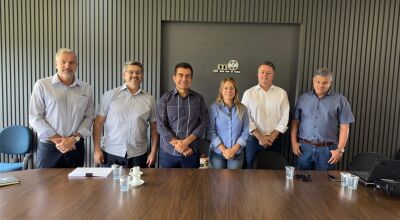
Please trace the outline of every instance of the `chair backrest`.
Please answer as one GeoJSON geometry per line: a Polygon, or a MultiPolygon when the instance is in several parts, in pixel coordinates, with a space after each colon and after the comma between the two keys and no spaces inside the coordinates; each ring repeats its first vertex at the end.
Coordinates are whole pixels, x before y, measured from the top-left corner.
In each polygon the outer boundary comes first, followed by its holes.
{"type": "Polygon", "coordinates": [[[208,155],[209,153],[210,142],[208,140],[204,139],[200,139],[198,145],[198,149],[201,155],[208,155]]]}
{"type": "Polygon", "coordinates": [[[375,160],[380,159],[388,159],[387,157],[381,154],[373,152],[363,152],[365,153],[361,153],[352,158],[352,160],[349,166],[349,170],[354,171],[367,171],[371,170],[375,160]]]}
{"type": "Polygon", "coordinates": [[[0,135],[0,153],[11,154],[23,154],[29,152],[31,146],[32,140],[32,135],[31,131],[28,127],[22,126],[10,126],[1,130],[0,135]]]}
{"type": "Polygon", "coordinates": [[[266,151],[264,150],[257,154],[257,155],[253,164],[253,168],[256,169],[263,169],[280,170],[284,170],[288,163],[282,155],[276,152],[272,151],[266,151]]]}

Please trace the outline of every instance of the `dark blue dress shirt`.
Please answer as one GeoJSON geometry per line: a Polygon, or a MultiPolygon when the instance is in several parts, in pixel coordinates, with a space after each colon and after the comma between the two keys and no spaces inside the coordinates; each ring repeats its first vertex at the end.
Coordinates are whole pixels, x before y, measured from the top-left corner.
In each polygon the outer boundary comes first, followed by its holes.
{"type": "Polygon", "coordinates": [[[349,124],[355,121],[347,99],[342,95],[330,90],[324,97],[320,98],[316,95],[314,91],[310,91],[305,93],[300,96],[297,102],[294,113],[294,120],[298,120],[300,121],[298,134],[299,138],[305,139],[309,141],[322,142],[331,142],[337,144],[339,136],[339,128],[340,124],[349,124]]]}
{"type": "Polygon", "coordinates": [[[177,152],[169,142],[175,138],[182,140],[192,134],[198,138],[188,146],[196,152],[198,147],[199,139],[202,139],[208,125],[208,114],[206,105],[203,97],[191,89],[186,97],[181,97],[176,89],[163,95],[157,104],[157,129],[160,136],[160,147],[169,154],[176,156],[183,156],[183,154],[177,152]]]}

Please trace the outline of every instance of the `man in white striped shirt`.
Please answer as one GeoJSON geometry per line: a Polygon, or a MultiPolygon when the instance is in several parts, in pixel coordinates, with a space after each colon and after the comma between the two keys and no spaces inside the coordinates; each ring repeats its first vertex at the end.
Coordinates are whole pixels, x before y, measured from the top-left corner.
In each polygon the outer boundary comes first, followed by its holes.
{"type": "Polygon", "coordinates": [[[77,56],[72,50],[65,48],[60,48],[56,54],[55,59],[55,64],[57,71],[53,76],[38,80],[34,86],[31,98],[29,110],[29,120],[30,124],[37,133],[39,140],[37,152],[37,168],[45,168],[82,167],[84,164],[84,155],[85,153],[83,137],[87,137],[91,135],[91,128],[94,117],[94,109],[92,89],[90,85],[79,80],[75,75],[78,65],[77,56]]]}

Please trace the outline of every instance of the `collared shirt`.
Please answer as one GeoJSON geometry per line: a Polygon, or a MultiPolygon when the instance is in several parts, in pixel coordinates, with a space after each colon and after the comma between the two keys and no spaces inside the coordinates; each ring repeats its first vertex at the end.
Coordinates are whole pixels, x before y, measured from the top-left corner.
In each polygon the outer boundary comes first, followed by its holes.
{"type": "Polygon", "coordinates": [[[163,95],[157,105],[157,130],[160,135],[160,147],[169,154],[176,156],[183,156],[183,154],[177,152],[169,142],[174,138],[180,139],[181,140],[192,134],[198,138],[189,145],[195,151],[197,151],[199,139],[203,137],[208,123],[208,115],[205,102],[202,96],[191,89],[186,97],[181,97],[176,89],[163,95]]]}
{"type": "Polygon", "coordinates": [[[106,117],[104,125],[104,133],[102,143],[102,149],[106,152],[121,157],[125,157],[126,153],[128,158],[135,157],[145,154],[147,151],[147,129],[151,123],[156,121],[156,110],[155,99],[149,94],[141,90],[139,90],[135,95],[130,92],[125,83],[124,85],[104,93],[103,97],[100,104],[97,109],[97,115],[106,117]]]}
{"type": "Polygon", "coordinates": [[[287,130],[287,126],[289,118],[289,104],[287,95],[285,90],[279,87],[272,85],[270,89],[266,91],[259,85],[257,85],[245,91],[242,99],[242,103],[247,106],[250,117],[250,121],[249,130],[251,132],[257,128],[260,132],[265,135],[269,135],[275,130],[280,131],[278,132],[283,133],[287,130]]]}
{"type": "Polygon", "coordinates": [[[221,103],[214,103],[210,109],[210,122],[208,130],[209,137],[211,141],[210,147],[218,154],[223,154],[217,146],[222,143],[228,148],[232,148],[235,144],[239,144],[241,147],[236,153],[236,155],[240,154],[242,150],[245,146],[249,133],[249,118],[248,113],[246,107],[240,119],[239,114],[235,105],[230,109],[225,105],[221,103]]]}
{"type": "Polygon", "coordinates": [[[297,102],[294,113],[294,120],[300,121],[298,135],[300,138],[317,142],[331,142],[337,144],[339,136],[339,128],[340,124],[349,124],[355,121],[348,102],[346,98],[342,95],[333,91],[329,91],[324,97],[320,98],[316,95],[314,91],[309,91],[300,96],[297,102]]]}
{"type": "Polygon", "coordinates": [[[81,81],[75,77],[75,81],[69,86],[64,85],[60,80],[57,74],[54,75],[37,81],[33,89],[30,103],[29,114],[29,120],[30,124],[37,133],[40,140],[44,142],[48,141],[49,138],[57,134],[63,137],[68,137],[78,132],[83,136],[91,136],[91,128],[94,117],[94,109],[92,89],[90,85],[81,81]]]}

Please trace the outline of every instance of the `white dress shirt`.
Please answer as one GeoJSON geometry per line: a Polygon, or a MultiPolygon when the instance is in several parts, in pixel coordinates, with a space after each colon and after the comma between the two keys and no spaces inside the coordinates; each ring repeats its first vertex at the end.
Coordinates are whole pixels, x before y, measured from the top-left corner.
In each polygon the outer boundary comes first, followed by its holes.
{"type": "Polygon", "coordinates": [[[248,109],[250,121],[249,130],[250,133],[257,128],[263,135],[269,135],[275,130],[283,133],[287,130],[287,126],[289,118],[289,104],[287,94],[285,90],[276,86],[272,85],[270,89],[266,92],[261,86],[257,85],[245,91],[244,96],[243,94],[242,102],[248,109]]]}
{"type": "Polygon", "coordinates": [[[90,85],[81,81],[75,77],[75,81],[69,86],[64,85],[60,80],[57,74],[53,75],[53,76],[41,79],[37,81],[33,89],[30,102],[29,113],[29,122],[32,127],[37,133],[40,140],[44,142],[47,142],[49,138],[55,135],[58,135],[62,137],[68,137],[78,132],[83,136],[86,137],[91,135],[91,129],[94,117],[94,109],[92,89],[90,85]]]}
{"type": "Polygon", "coordinates": [[[97,109],[97,114],[106,118],[104,125],[104,132],[102,144],[102,149],[107,153],[121,157],[125,157],[126,153],[128,158],[136,157],[145,154],[147,151],[147,129],[151,123],[156,122],[156,106],[154,97],[140,89],[136,94],[131,94],[125,83],[124,85],[104,93],[100,104],[97,109]]]}

